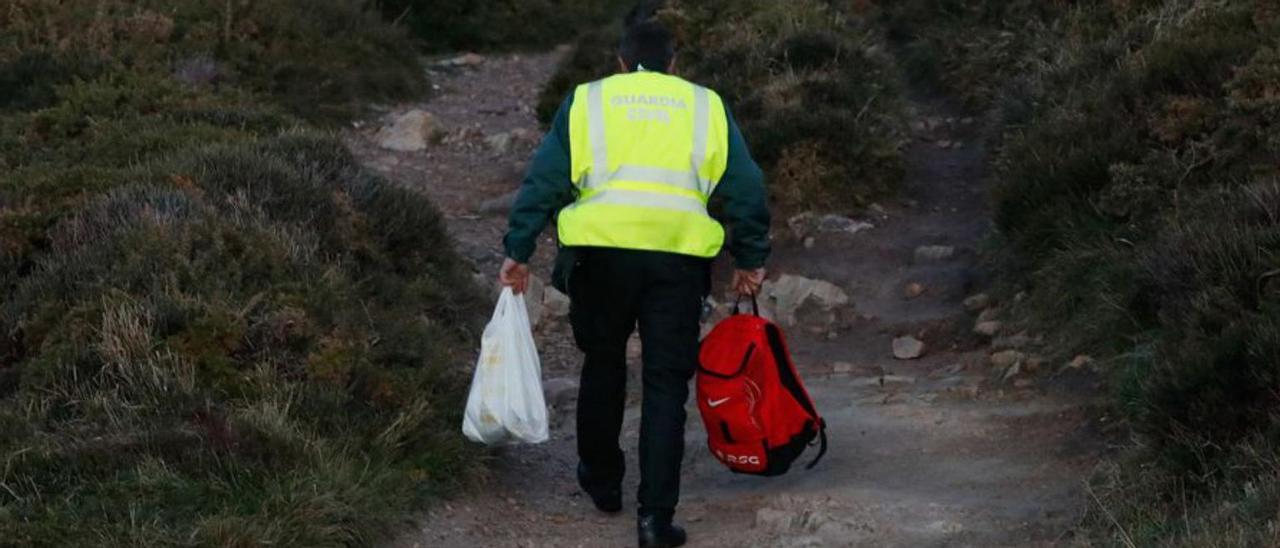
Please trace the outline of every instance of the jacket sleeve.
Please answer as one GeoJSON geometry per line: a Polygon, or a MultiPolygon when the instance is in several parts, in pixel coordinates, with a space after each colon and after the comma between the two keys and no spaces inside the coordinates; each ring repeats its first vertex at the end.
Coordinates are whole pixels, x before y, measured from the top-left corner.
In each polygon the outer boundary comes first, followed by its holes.
{"type": "Polygon", "coordinates": [[[753,159],[739,128],[731,114],[728,114],[729,148],[727,158],[727,168],[712,197],[718,203],[721,218],[729,227],[729,249],[739,269],[749,270],[763,267],[771,252],[769,233],[771,219],[764,182],[764,173],[753,159]]]}
{"type": "Polygon", "coordinates": [[[571,175],[568,120],[573,98],[571,94],[561,105],[548,132],[534,156],[527,175],[522,184],[509,216],[508,231],[504,238],[506,256],[520,263],[527,263],[534,253],[538,238],[556,213],[575,199],[571,175]]]}

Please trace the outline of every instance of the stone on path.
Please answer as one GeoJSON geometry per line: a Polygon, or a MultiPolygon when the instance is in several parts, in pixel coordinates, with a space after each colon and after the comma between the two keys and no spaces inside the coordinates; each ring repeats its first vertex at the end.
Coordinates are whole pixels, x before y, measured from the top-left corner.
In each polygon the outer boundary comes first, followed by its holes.
{"type": "Polygon", "coordinates": [[[926,288],[920,283],[913,282],[906,285],[904,289],[904,295],[906,299],[911,300],[915,299],[921,296],[926,292],[926,288]]]}
{"type": "Polygon", "coordinates": [[[966,309],[972,312],[976,312],[984,310],[990,307],[991,303],[991,297],[984,293],[982,294],[976,294],[965,299],[963,303],[966,309]]]}
{"type": "Polygon", "coordinates": [[[1066,365],[1071,369],[1081,369],[1093,363],[1093,359],[1087,355],[1078,355],[1066,365]]]}
{"type": "Polygon", "coordinates": [[[578,391],[578,382],[569,378],[554,378],[543,381],[543,389],[545,396],[545,400],[548,406],[559,409],[563,409],[574,402],[578,391]]]}
{"type": "Polygon", "coordinates": [[[1021,363],[1027,357],[1022,352],[1014,350],[1007,350],[992,354],[990,357],[991,362],[994,367],[1002,369],[1007,369],[1021,363]]]}
{"type": "Polygon", "coordinates": [[[374,137],[379,146],[385,149],[401,152],[416,152],[425,150],[430,142],[438,138],[443,132],[439,122],[434,115],[419,109],[409,111],[395,119],[391,125],[383,127],[374,137]]]}
{"type": "Polygon", "coordinates": [[[847,294],[840,288],[826,281],[816,280],[794,275],[786,274],[774,281],[767,281],[762,288],[762,295],[774,303],[774,314],[780,323],[786,326],[793,326],[797,323],[796,312],[803,305],[812,302],[824,310],[830,311],[838,307],[848,305],[850,300],[847,294]]]}
{"type": "Polygon", "coordinates": [[[511,133],[498,133],[485,138],[486,145],[495,152],[501,154],[507,154],[511,149],[513,139],[511,133]]]}
{"type": "Polygon", "coordinates": [[[513,208],[519,193],[519,189],[516,189],[500,196],[483,201],[479,205],[476,212],[483,215],[505,215],[513,208]]]}
{"type": "Polygon", "coordinates": [[[536,327],[540,324],[545,312],[545,307],[543,303],[544,294],[548,286],[538,276],[530,275],[529,286],[524,296],[527,311],[531,327],[536,327]]]}
{"type": "Polygon", "coordinates": [[[923,356],[925,352],[925,343],[922,341],[912,336],[905,336],[894,339],[892,346],[894,357],[901,360],[910,360],[917,359],[923,356]]]}
{"type": "Polygon", "coordinates": [[[1000,332],[1003,324],[998,321],[988,321],[977,323],[974,328],[975,333],[988,337],[993,337],[1000,332]]]}
{"type": "Polygon", "coordinates": [[[555,287],[549,286],[544,289],[543,303],[546,314],[553,318],[562,318],[569,315],[571,302],[568,296],[558,290],[555,287]]]}
{"type": "Polygon", "coordinates": [[[834,214],[818,215],[812,212],[806,212],[791,217],[787,221],[788,226],[796,237],[802,238],[819,233],[835,233],[856,234],[865,230],[875,228],[873,224],[843,216],[834,214]]]}
{"type": "Polygon", "coordinates": [[[949,259],[953,257],[955,253],[955,246],[944,246],[936,245],[934,246],[922,246],[917,248],[914,253],[915,261],[919,262],[940,261],[949,259]]]}
{"type": "Polygon", "coordinates": [[[466,53],[461,55],[443,60],[436,63],[435,66],[446,67],[473,67],[478,66],[486,62],[486,58],[480,54],[472,53],[466,53]]]}

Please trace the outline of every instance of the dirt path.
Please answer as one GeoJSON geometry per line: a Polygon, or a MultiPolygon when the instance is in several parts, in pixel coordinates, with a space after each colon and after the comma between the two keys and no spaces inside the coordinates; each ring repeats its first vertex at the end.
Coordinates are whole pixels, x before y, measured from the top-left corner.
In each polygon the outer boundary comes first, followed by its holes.
{"type": "MultiPolygon", "coordinates": [[[[691,533],[691,546],[1049,546],[1070,544],[1070,530],[1084,508],[1080,485],[1099,449],[1086,398],[1041,375],[1006,378],[988,365],[989,345],[968,332],[975,320],[962,301],[983,285],[975,275],[976,247],[989,226],[983,187],[985,151],[972,125],[954,119],[942,102],[921,99],[919,137],[909,151],[910,170],[903,198],[868,213],[873,228],[857,232],[818,232],[808,244],[780,219],[775,225],[777,250],[771,271],[829,281],[846,291],[855,306],[790,329],[795,357],[830,427],[831,452],[819,468],[769,480],[732,475],[708,454],[695,407],[691,403],[684,494],[679,517],[691,533]],[[931,348],[921,360],[899,361],[891,353],[894,337],[916,335],[931,348]],[[956,254],[943,260],[918,260],[918,246],[953,246],[956,254]],[[926,292],[913,300],[903,296],[905,285],[919,282],[926,292]]],[[[556,54],[498,57],[439,76],[440,95],[420,107],[435,114],[450,132],[444,143],[419,153],[393,153],[374,146],[372,129],[354,132],[350,141],[369,165],[432,196],[446,213],[451,231],[487,283],[501,258],[498,242],[505,222],[499,211],[486,215],[478,204],[514,189],[534,144],[527,132],[536,129],[531,107],[537,88],[554,68],[556,54]],[[490,137],[517,130],[511,146],[490,137]]],[[[396,546],[449,547],[498,546],[633,546],[633,500],[628,496],[628,512],[612,517],[597,514],[575,485],[571,390],[554,405],[553,440],[541,446],[504,449],[496,455],[490,480],[474,494],[441,505],[396,546]]],[[[537,330],[546,378],[562,385],[576,378],[579,360],[564,320],[549,314],[537,330]]],[[[624,434],[631,461],[627,489],[634,493],[638,409],[633,394],[624,434]]],[[[545,276],[552,245],[543,245],[534,267],[545,276]]]]}

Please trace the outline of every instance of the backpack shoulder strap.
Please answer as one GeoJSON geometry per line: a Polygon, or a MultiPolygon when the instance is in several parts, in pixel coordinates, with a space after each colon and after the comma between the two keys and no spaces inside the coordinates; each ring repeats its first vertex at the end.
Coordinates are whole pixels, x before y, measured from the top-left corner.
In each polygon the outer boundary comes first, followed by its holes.
{"type": "Polygon", "coordinates": [[[827,452],[828,445],[825,420],[819,419],[818,422],[817,427],[819,431],[820,447],[819,452],[815,458],[806,466],[805,470],[811,470],[820,462],[827,452]]]}

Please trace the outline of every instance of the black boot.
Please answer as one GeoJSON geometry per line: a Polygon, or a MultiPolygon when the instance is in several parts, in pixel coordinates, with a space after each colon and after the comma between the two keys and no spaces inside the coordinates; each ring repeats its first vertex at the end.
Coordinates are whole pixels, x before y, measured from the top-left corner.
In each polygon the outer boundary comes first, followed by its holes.
{"type": "Polygon", "coordinates": [[[580,487],[589,495],[597,509],[606,513],[617,513],[623,509],[621,487],[620,483],[601,487],[594,482],[584,464],[579,463],[577,470],[577,476],[580,487]]]}
{"type": "Polygon", "coordinates": [[[641,515],[638,520],[638,540],[640,548],[674,548],[684,545],[687,540],[686,532],[681,528],[673,524],[671,518],[651,515],[641,515]]]}

